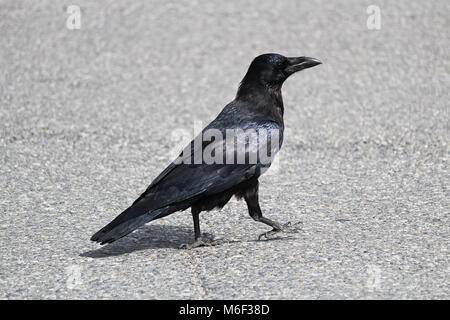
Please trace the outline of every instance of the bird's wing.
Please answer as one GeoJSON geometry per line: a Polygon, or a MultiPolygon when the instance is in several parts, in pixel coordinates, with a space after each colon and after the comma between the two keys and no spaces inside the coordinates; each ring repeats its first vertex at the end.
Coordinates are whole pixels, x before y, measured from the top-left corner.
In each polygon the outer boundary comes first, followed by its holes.
{"type": "MultiPolygon", "coordinates": [[[[234,139],[228,136],[211,142],[205,141],[194,148],[194,142],[191,142],[191,154],[183,155],[165,169],[152,183],[147,189],[134,203],[145,201],[152,210],[160,208],[170,204],[186,200],[203,194],[208,195],[221,192],[233,186],[260,174],[260,170],[269,167],[271,158],[261,159],[260,155],[269,153],[273,157],[280,147],[280,143],[274,143],[273,131],[266,140],[259,136],[259,141],[249,141],[248,131],[241,130],[234,133],[234,139]],[[215,163],[207,164],[204,157],[202,164],[195,164],[195,159],[191,156],[197,152],[203,153],[208,150],[208,154],[216,154],[222,150],[223,158],[223,163],[215,163]],[[235,156],[235,146],[239,145],[239,141],[245,143],[245,148],[241,153],[246,161],[240,165],[234,157],[235,162],[231,164],[226,160],[235,156]],[[189,159],[194,164],[184,163],[189,159]]],[[[255,133],[259,134],[263,130],[281,130],[275,122],[269,122],[256,126],[255,133]]],[[[283,136],[276,138],[279,140],[283,136]]]]}

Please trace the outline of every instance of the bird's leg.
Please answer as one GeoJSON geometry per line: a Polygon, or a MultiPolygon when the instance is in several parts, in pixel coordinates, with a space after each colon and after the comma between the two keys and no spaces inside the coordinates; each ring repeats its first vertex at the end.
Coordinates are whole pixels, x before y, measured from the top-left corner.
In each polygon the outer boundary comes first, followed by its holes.
{"type": "Polygon", "coordinates": [[[191,244],[184,244],[179,248],[186,249],[192,249],[197,247],[206,246],[210,246],[215,245],[215,243],[211,241],[212,242],[205,242],[202,238],[200,228],[200,223],[199,218],[200,210],[196,207],[192,207],[191,210],[193,218],[194,226],[195,241],[191,244]]]}
{"type": "Polygon", "coordinates": [[[273,235],[281,231],[286,232],[295,232],[299,229],[295,228],[293,230],[290,222],[286,223],[287,224],[282,225],[265,217],[263,217],[262,212],[259,205],[258,192],[258,183],[253,188],[247,189],[244,195],[244,198],[247,204],[250,216],[255,220],[266,224],[274,228],[270,231],[260,234],[257,240],[261,240],[263,237],[268,238],[273,235]]]}
{"type": "Polygon", "coordinates": [[[196,243],[201,237],[200,225],[199,216],[200,210],[199,210],[196,208],[192,208],[192,213],[194,225],[195,241],[196,243]]]}

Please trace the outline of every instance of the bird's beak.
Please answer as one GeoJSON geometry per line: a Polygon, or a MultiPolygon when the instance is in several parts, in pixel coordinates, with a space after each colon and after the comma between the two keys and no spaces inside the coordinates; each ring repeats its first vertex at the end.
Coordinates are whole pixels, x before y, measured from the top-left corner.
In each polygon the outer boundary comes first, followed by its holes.
{"type": "Polygon", "coordinates": [[[289,65],[284,70],[286,75],[289,76],[296,72],[300,71],[304,69],[309,68],[322,64],[322,62],[317,59],[309,57],[291,57],[293,58],[288,58],[289,65]]]}

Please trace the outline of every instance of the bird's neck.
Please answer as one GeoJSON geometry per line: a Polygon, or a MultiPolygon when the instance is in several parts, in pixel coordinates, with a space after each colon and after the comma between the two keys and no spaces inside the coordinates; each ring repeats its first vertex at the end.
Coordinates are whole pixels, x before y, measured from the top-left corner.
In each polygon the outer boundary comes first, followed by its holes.
{"type": "Polygon", "coordinates": [[[247,105],[249,105],[267,116],[269,120],[274,121],[280,125],[284,124],[283,123],[284,108],[281,90],[281,87],[273,87],[265,86],[261,84],[256,85],[254,84],[249,85],[245,84],[241,84],[237,94],[236,99],[241,101],[245,101],[247,105]]]}

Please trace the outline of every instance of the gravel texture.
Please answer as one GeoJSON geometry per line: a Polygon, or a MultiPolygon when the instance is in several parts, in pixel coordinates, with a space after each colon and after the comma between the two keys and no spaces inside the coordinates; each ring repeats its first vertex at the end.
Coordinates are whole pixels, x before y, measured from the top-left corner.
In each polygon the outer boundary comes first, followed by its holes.
{"type": "Polygon", "coordinates": [[[449,173],[450,1],[238,1],[72,1],[81,7],[81,30],[66,29],[67,4],[59,1],[0,1],[0,299],[132,298],[164,298],[220,299],[225,298],[278,299],[396,299],[450,299],[450,210],[449,173]],[[169,162],[181,147],[230,101],[253,56],[268,52],[317,57],[324,64],[297,74],[284,85],[286,138],[277,163],[261,180],[260,195],[264,215],[280,222],[303,221],[301,232],[282,235],[273,241],[256,241],[258,234],[269,229],[249,217],[244,203],[233,200],[222,210],[201,214],[202,231],[225,242],[221,245],[191,250],[178,250],[179,246],[194,239],[190,212],[180,212],[145,226],[113,244],[101,247],[89,241],[90,236],[128,206],[169,162]],[[381,7],[381,30],[368,30],[366,8],[373,3],[381,7]]]}

